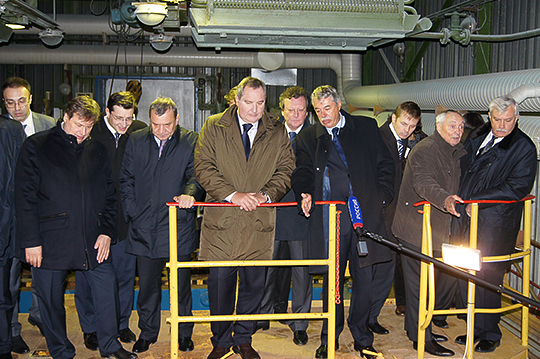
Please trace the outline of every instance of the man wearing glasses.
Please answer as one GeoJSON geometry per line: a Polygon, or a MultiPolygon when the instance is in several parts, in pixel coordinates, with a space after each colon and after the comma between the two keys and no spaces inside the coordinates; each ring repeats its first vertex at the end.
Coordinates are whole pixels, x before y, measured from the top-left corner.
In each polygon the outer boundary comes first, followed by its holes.
{"type": "MultiPolygon", "coordinates": [[[[136,108],[135,98],[131,92],[124,91],[112,94],[108,100],[105,115],[92,127],[91,138],[103,144],[107,149],[112,169],[118,203],[120,203],[119,176],[123,158],[128,138],[132,132],[146,127],[146,123],[134,119],[134,112],[136,108]]],[[[119,340],[125,343],[135,343],[136,337],[129,327],[129,321],[133,305],[136,256],[125,252],[128,225],[124,218],[122,206],[118,205],[118,220],[116,244],[111,246],[112,263],[118,284],[119,298],[119,340]]],[[[82,273],[77,272],[75,296],[75,301],[77,308],[85,346],[90,350],[98,350],[98,345],[95,312],[89,285],[82,273]]]]}
{"type": "MultiPolygon", "coordinates": [[[[9,117],[21,123],[25,132],[27,138],[35,133],[46,130],[54,126],[56,122],[52,117],[30,111],[30,106],[32,102],[31,88],[29,83],[24,79],[17,77],[11,77],[6,80],[2,86],[3,101],[9,117]]],[[[10,273],[10,288],[12,299],[14,306],[13,315],[11,323],[12,333],[12,351],[18,354],[23,354],[29,352],[29,347],[24,341],[21,336],[21,325],[18,321],[19,305],[19,295],[21,264],[19,258],[13,258],[10,273]]],[[[33,325],[37,325],[41,330],[41,320],[38,307],[33,288],[32,305],[29,310],[29,316],[28,321],[33,325]]]]}

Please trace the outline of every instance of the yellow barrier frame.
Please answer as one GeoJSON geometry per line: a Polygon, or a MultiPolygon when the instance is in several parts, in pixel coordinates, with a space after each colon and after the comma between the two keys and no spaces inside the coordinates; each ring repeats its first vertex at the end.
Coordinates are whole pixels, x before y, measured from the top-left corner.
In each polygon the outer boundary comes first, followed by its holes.
{"type": "Polygon", "coordinates": [[[336,257],[336,203],[329,203],[329,257],[325,260],[271,260],[221,261],[178,262],[177,257],[177,206],[173,203],[167,203],[169,210],[170,254],[170,258],[166,265],[169,269],[170,312],[171,316],[166,320],[171,326],[171,359],[178,359],[178,323],[183,322],[192,322],[196,323],[218,321],[251,320],[268,320],[317,319],[328,319],[328,359],[335,359],[335,335],[335,291],[336,279],[335,275],[336,257]],[[329,266],[328,279],[328,311],[320,313],[263,314],[232,315],[224,316],[211,315],[205,316],[189,316],[179,317],[178,308],[178,268],[219,267],[264,266],[306,266],[308,265],[324,265],[329,266]]]}
{"type": "MultiPolygon", "coordinates": [[[[522,333],[521,338],[522,346],[528,347],[529,311],[528,305],[516,304],[497,309],[475,308],[475,283],[470,279],[468,283],[468,300],[467,309],[434,310],[435,296],[434,267],[433,263],[421,261],[419,303],[418,344],[417,359],[423,359],[425,348],[425,331],[434,315],[467,314],[467,330],[466,359],[472,359],[474,351],[474,313],[501,313],[513,310],[521,307],[522,313],[522,333]]],[[[531,199],[524,200],[524,240],[522,252],[509,255],[485,257],[481,258],[483,262],[489,262],[507,260],[523,259],[522,292],[515,291],[529,298],[530,286],[530,267],[531,261],[530,257],[531,229],[531,199]]],[[[426,203],[423,207],[422,253],[433,258],[431,223],[431,204],[426,203]]],[[[469,248],[477,248],[478,212],[478,203],[472,203],[469,248]]],[[[468,272],[474,275],[475,271],[468,272]]]]}

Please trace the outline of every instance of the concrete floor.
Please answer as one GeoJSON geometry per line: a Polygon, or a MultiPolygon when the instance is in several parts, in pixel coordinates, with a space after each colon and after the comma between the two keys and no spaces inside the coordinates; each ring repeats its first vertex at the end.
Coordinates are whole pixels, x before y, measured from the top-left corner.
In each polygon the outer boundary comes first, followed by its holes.
{"type": "MultiPolygon", "coordinates": [[[[269,330],[257,332],[253,337],[253,346],[264,359],[293,359],[314,358],[315,351],[319,345],[319,337],[322,321],[312,321],[308,329],[309,341],[305,346],[296,346],[292,341],[292,333],[288,327],[277,322],[272,322],[269,330]]],[[[386,304],[379,318],[380,323],[391,332],[387,335],[375,335],[374,347],[383,353],[384,358],[408,359],[416,358],[417,353],[412,348],[411,342],[407,339],[403,327],[403,318],[394,314],[394,305],[386,304]]],[[[72,295],[66,295],[66,305],[68,316],[68,336],[77,349],[77,358],[84,359],[100,359],[99,352],[88,351],[84,346],[72,295]]],[[[493,353],[487,354],[481,354],[475,353],[474,358],[527,358],[526,352],[521,345],[520,340],[503,328],[503,336],[500,347],[493,353]]],[[[212,348],[210,341],[210,324],[196,324],[193,339],[195,346],[195,350],[189,353],[180,353],[179,358],[205,359],[212,348]]],[[[170,315],[165,310],[162,314],[162,328],[157,343],[153,344],[148,352],[138,355],[142,359],[166,359],[170,357],[169,326],[164,320],[170,315]]],[[[450,341],[444,345],[456,352],[455,358],[463,357],[465,347],[453,343],[453,339],[458,335],[465,333],[465,322],[450,316],[449,321],[450,328],[443,330],[436,327],[435,332],[449,337],[450,341]]],[[[22,335],[32,350],[46,349],[45,339],[40,335],[39,331],[27,322],[28,314],[20,314],[20,321],[23,326],[22,335]]],[[[359,358],[360,354],[353,350],[353,339],[347,328],[340,336],[340,347],[335,357],[341,359],[359,358]]],[[[138,335],[137,320],[137,313],[133,312],[131,319],[131,329],[138,335]]],[[[14,354],[14,359],[25,359],[32,354],[18,355],[14,354]]],[[[320,302],[314,302],[314,311],[320,311],[320,302]]],[[[229,359],[240,359],[239,355],[232,354],[229,359]]],[[[194,312],[194,315],[207,315],[208,312],[194,312]]],[[[131,350],[132,344],[123,344],[126,349],[131,350]]],[[[434,358],[427,353],[425,358],[434,358]]]]}

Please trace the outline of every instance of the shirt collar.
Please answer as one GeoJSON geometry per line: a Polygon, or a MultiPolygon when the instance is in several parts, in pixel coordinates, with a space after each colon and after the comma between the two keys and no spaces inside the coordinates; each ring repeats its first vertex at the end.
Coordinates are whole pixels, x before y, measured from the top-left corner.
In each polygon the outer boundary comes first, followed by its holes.
{"type": "Polygon", "coordinates": [[[393,125],[393,122],[390,122],[390,127],[391,131],[393,134],[396,140],[397,141],[401,139],[397,133],[393,125]]]}
{"type": "Polygon", "coordinates": [[[331,128],[329,128],[325,127],[328,133],[332,136],[333,136],[332,131],[335,127],[336,128],[342,129],[345,125],[346,121],[344,116],[340,111],[340,120],[337,125],[331,128]]]}
{"type": "Polygon", "coordinates": [[[114,136],[117,131],[112,127],[108,121],[108,117],[107,114],[104,118],[105,123],[110,132],[111,132],[114,136]]]}

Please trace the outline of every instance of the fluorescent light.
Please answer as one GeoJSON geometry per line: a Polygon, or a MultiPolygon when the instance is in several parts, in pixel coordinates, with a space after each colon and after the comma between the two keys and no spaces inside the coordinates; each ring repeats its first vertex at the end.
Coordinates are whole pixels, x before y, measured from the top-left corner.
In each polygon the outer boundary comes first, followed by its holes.
{"type": "Polygon", "coordinates": [[[471,270],[480,271],[481,267],[481,252],[479,249],[475,249],[443,243],[442,246],[442,254],[444,263],[458,267],[471,270]]]}
{"type": "Polygon", "coordinates": [[[9,24],[4,24],[8,27],[14,30],[19,30],[27,28],[23,25],[18,24],[14,24],[8,23],[9,24]]]}

